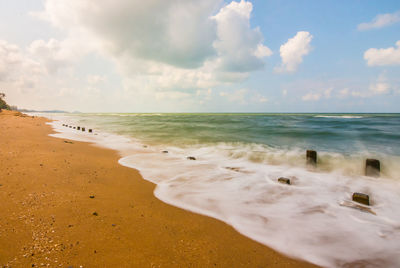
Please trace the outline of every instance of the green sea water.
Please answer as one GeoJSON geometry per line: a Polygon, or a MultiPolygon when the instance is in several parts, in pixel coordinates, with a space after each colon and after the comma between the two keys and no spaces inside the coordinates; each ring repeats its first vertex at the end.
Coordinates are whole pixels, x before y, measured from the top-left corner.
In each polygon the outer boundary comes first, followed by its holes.
{"type": "Polygon", "coordinates": [[[312,148],[318,150],[348,154],[352,154],[365,151],[395,155],[400,155],[400,114],[76,114],[75,116],[82,124],[86,123],[112,132],[137,138],[151,144],[167,144],[181,146],[188,146],[196,144],[234,143],[253,144],[261,144],[276,148],[286,149],[297,148],[301,149],[312,148]]]}

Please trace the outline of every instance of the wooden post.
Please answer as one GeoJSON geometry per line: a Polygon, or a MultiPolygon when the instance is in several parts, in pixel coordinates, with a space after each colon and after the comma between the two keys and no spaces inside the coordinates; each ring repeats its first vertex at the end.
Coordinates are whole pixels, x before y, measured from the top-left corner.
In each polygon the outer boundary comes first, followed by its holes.
{"type": "Polygon", "coordinates": [[[85,131],[85,127],[82,127],[82,131],[84,132],[85,131]]]}
{"type": "Polygon", "coordinates": [[[366,176],[379,177],[380,173],[380,161],[376,159],[366,159],[366,165],[365,174],[366,176]]]}
{"type": "Polygon", "coordinates": [[[90,132],[88,133],[92,133],[92,129],[87,130],[90,132]]]}
{"type": "Polygon", "coordinates": [[[366,194],[354,192],[352,196],[352,200],[359,203],[364,204],[369,206],[370,204],[369,200],[369,196],[366,194]]]}
{"type": "Polygon", "coordinates": [[[306,152],[306,156],[307,164],[312,165],[314,165],[314,167],[317,163],[317,152],[313,150],[307,150],[306,152]]]}
{"type": "Polygon", "coordinates": [[[80,130],[80,126],[79,127],[78,125],[77,130],[80,130]]]}
{"type": "Polygon", "coordinates": [[[286,184],[290,185],[291,183],[290,179],[282,177],[280,177],[279,179],[278,177],[278,182],[285,184],[286,184]]]}

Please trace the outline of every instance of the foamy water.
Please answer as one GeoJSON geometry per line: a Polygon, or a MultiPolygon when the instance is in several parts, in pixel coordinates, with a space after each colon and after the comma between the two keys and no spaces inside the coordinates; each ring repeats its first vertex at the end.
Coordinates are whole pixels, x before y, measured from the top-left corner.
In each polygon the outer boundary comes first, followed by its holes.
{"type": "MultiPolygon", "coordinates": [[[[352,155],[329,151],[319,152],[319,163],[317,169],[310,169],[305,164],[305,152],[300,148],[278,148],[258,143],[228,142],[217,142],[210,144],[193,144],[182,146],[172,143],[143,144],[143,140],[129,136],[118,135],[95,129],[95,134],[83,133],[69,128],[61,127],[62,123],[83,122],[77,117],[57,115],[61,121],[50,123],[58,133],[52,136],[91,142],[121,152],[120,164],[139,170],[143,177],[157,185],[155,192],[156,197],[169,204],[219,219],[231,225],[241,233],[289,256],[305,260],[326,267],[341,267],[358,264],[362,267],[400,267],[400,177],[399,156],[374,153],[382,162],[382,174],[380,178],[363,177],[365,158],[371,156],[371,152],[359,150],[352,155]],[[372,213],[346,206],[356,204],[351,201],[352,192],[362,192],[370,195],[372,213]],[[277,182],[278,177],[289,177],[293,185],[285,185],[277,182]],[[196,160],[188,160],[187,156],[194,156],[196,160]]],[[[118,125],[112,120],[106,124],[118,125]]]]}

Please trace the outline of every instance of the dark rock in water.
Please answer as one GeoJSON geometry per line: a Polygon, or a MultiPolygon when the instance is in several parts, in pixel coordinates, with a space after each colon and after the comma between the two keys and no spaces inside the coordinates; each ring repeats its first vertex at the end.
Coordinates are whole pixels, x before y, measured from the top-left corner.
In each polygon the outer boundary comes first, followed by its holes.
{"type": "Polygon", "coordinates": [[[352,200],[359,203],[364,204],[369,206],[370,204],[369,200],[369,196],[366,194],[354,192],[352,196],[352,200]]]}
{"type": "Polygon", "coordinates": [[[78,125],[77,130],[80,130],[80,126],[79,127],[78,125]]]}
{"type": "Polygon", "coordinates": [[[96,212],[93,213],[94,216],[98,216],[98,213],[96,212]]]}
{"type": "Polygon", "coordinates": [[[312,165],[316,165],[317,161],[317,152],[313,150],[307,150],[306,153],[307,164],[312,165]]]}
{"type": "Polygon", "coordinates": [[[82,131],[85,131],[85,127],[82,127],[82,131]]]}
{"type": "Polygon", "coordinates": [[[73,129],[76,129],[76,127],[73,127],[73,129]]]}
{"type": "Polygon", "coordinates": [[[196,160],[196,158],[192,156],[187,157],[188,160],[196,160]]]}
{"type": "Polygon", "coordinates": [[[291,183],[290,179],[282,177],[280,177],[279,179],[278,177],[278,182],[285,184],[291,185],[291,183]]]}
{"type": "Polygon", "coordinates": [[[91,133],[92,133],[92,129],[89,129],[88,132],[91,133]]]}
{"type": "Polygon", "coordinates": [[[226,169],[231,170],[236,172],[240,172],[242,170],[238,167],[225,167],[226,169]]]}
{"type": "Polygon", "coordinates": [[[96,196],[93,195],[89,196],[91,199],[96,198],[94,197],[96,196]]]}
{"type": "Polygon", "coordinates": [[[72,126],[69,126],[69,128],[72,128],[72,126]]]}
{"type": "Polygon", "coordinates": [[[365,174],[366,176],[379,177],[380,173],[380,161],[376,159],[366,159],[366,165],[365,174]]]}
{"type": "Polygon", "coordinates": [[[162,151],[162,153],[168,153],[168,151],[162,151]]]}

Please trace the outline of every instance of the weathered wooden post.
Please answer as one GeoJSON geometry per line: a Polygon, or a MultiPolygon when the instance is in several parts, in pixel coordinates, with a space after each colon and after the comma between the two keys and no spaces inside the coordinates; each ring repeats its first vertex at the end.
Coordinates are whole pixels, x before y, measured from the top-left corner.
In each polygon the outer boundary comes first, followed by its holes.
{"type": "Polygon", "coordinates": [[[366,194],[354,192],[352,196],[352,200],[359,203],[364,204],[369,206],[370,204],[369,200],[369,196],[366,194]]]}
{"type": "Polygon", "coordinates": [[[286,184],[290,185],[291,183],[290,179],[282,177],[280,177],[279,179],[278,177],[278,182],[285,184],[286,184]]]}
{"type": "Polygon", "coordinates": [[[92,129],[89,129],[88,132],[91,133],[92,133],[92,129]]]}
{"type": "Polygon", "coordinates": [[[80,130],[80,126],[79,127],[78,125],[77,130],[80,130]]]}
{"type": "Polygon", "coordinates": [[[317,152],[313,150],[307,150],[306,152],[306,156],[307,164],[310,165],[316,166],[317,162],[317,152]]]}
{"type": "Polygon", "coordinates": [[[379,177],[380,173],[380,161],[376,159],[366,159],[366,165],[365,174],[366,176],[379,177]]]}
{"type": "Polygon", "coordinates": [[[82,131],[84,132],[85,131],[85,127],[82,127],[82,131]]]}

